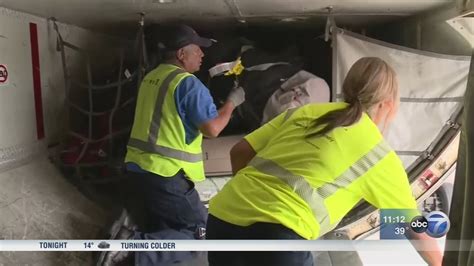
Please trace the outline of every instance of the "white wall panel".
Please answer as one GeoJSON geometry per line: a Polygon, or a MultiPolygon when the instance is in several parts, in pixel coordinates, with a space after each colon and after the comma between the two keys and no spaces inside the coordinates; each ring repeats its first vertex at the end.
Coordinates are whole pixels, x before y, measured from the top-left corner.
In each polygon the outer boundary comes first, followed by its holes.
{"type": "MultiPolygon", "coordinates": [[[[51,22],[46,19],[6,9],[0,7],[0,64],[7,65],[9,74],[7,83],[0,86],[0,168],[1,162],[10,161],[27,155],[38,142],[37,133],[33,83],[32,58],[30,39],[30,22],[37,25],[43,111],[45,137],[42,141],[48,144],[57,142],[61,132],[64,119],[64,78],[60,54],[56,50],[56,33],[53,29],[51,22]]],[[[58,25],[65,39],[79,46],[108,50],[104,48],[111,39],[105,37],[77,27],[63,24],[58,25]]],[[[72,69],[78,69],[80,57],[77,53],[68,53],[68,62],[72,69]]]]}
{"type": "Polygon", "coordinates": [[[0,147],[6,147],[11,146],[25,142],[34,142],[36,139],[36,125],[33,86],[31,55],[29,36],[29,26],[27,22],[14,17],[8,17],[2,14],[0,17],[0,33],[3,37],[0,40],[0,47],[1,51],[0,64],[8,66],[8,80],[6,85],[0,85],[0,147]]]}
{"type": "MultiPolygon", "coordinates": [[[[436,138],[453,114],[462,104],[463,98],[467,84],[467,78],[469,71],[470,57],[462,56],[454,56],[432,53],[394,45],[382,42],[349,32],[339,31],[337,35],[334,65],[336,63],[333,84],[333,88],[341,101],[342,83],[351,66],[360,58],[369,56],[381,58],[394,68],[397,73],[402,101],[396,118],[386,132],[385,136],[390,145],[398,152],[407,155],[424,152],[436,138]]],[[[416,160],[417,156],[402,156],[403,164],[407,167],[416,160]]]]}

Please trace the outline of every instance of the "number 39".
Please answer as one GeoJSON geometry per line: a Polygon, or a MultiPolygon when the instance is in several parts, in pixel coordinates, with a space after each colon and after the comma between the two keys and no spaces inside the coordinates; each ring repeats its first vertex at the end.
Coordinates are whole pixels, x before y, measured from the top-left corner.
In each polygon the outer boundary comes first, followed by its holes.
{"type": "Polygon", "coordinates": [[[401,227],[396,227],[395,230],[395,234],[397,235],[401,235],[405,234],[405,228],[401,227]]]}

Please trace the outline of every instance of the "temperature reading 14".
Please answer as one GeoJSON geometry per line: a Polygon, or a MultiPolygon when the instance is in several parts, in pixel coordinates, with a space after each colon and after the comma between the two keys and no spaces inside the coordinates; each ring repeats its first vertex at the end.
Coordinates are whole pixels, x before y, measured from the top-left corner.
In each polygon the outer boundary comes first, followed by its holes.
{"type": "Polygon", "coordinates": [[[95,245],[94,244],[93,242],[84,242],[84,248],[91,248],[95,245]]]}

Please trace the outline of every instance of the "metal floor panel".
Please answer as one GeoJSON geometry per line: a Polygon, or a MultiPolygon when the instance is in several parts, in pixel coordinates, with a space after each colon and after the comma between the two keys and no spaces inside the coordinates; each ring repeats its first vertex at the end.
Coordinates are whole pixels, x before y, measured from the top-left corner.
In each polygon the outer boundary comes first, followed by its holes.
{"type": "MultiPolygon", "coordinates": [[[[105,223],[106,217],[104,211],[84,196],[71,184],[66,180],[55,166],[47,158],[45,154],[40,157],[37,157],[25,165],[0,173],[0,239],[92,239],[98,237],[98,232],[105,223]]],[[[92,261],[91,253],[87,252],[1,252],[0,257],[0,265],[89,265],[92,261]]]]}

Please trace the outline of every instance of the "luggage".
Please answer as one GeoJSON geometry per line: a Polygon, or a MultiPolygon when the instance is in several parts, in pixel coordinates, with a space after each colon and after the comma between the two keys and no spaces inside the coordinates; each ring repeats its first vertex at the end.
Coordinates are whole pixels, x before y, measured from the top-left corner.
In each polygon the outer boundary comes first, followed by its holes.
{"type": "Polygon", "coordinates": [[[246,48],[234,62],[227,62],[210,69],[211,78],[209,84],[211,94],[218,106],[224,103],[230,91],[235,84],[243,87],[246,93],[246,101],[240,106],[223,134],[227,135],[253,131],[261,125],[287,109],[312,102],[328,102],[330,98],[330,88],[324,80],[302,69],[303,61],[291,47],[285,51],[275,55],[252,47],[242,46],[246,48]],[[243,68],[241,74],[231,70],[232,75],[226,75],[225,71],[240,63],[243,68]],[[221,74],[216,74],[216,68],[222,67],[221,74]]]}

